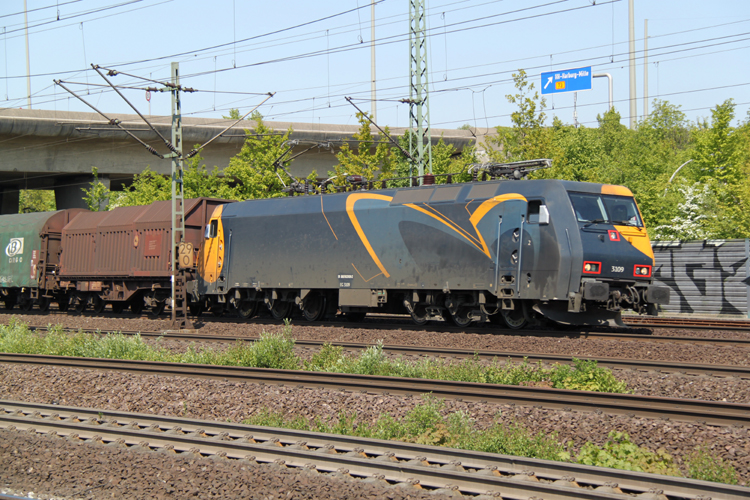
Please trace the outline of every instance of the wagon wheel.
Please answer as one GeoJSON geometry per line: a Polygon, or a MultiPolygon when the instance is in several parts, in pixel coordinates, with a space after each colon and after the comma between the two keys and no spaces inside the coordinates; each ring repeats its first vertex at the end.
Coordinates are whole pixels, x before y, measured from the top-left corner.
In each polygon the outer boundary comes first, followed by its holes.
{"type": "Polygon", "coordinates": [[[23,297],[20,302],[19,305],[20,309],[27,312],[30,311],[33,307],[33,301],[28,297],[23,297]]]}
{"type": "Polygon", "coordinates": [[[74,300],[76,300],[74,307],[75,312],[80,313],[84,312],[88,306],[88,298],[86,297],[78,297],[74,300]]]}
{"type": "Polygon", "coordinates": [[[113,313],[118,314],[122,313],[125,307],[124,303],[120,301],[116,302],[112,302],[111,304],[113,313]]]}
{"type": "Polygon", "coordinates": [[[40,311],[45,312],[49,310],[50,305],[51,301],[49,297],[40,297],[38,303],[38,304],[40,311]]]}
{"type": "Polygon", "coordinates": [[[459,307],[455,313],[450,313],[449,311],[448,317],[449,321],[454,325],[458,327],[465,328],[471,324],[473,320],[471,317],[471,308],[464,306],[463,307],[459,307]]]}
{"type": "Polygon", "coordinates": [[[521,305],[517,305],[519,306],[512,310],[503,310],[501,314],[508,328],[516,330],[524,328],[528,323],[523,311],[521,305]]]}
{"type": "Polygon", "coordinates": [[[8,296],[5,298],[4,305],[5,309],[9,310],[13,309],[16,303],[16,298],[13,296],[8,296]]]}
{"type": "Polygon", "coordinates": [[[150,316],[157,317],[162,314],[162,313],[165,309],[166,305],[166,301],[160,301],[155,304],[156,305],[151,306],[150,312],[150,316]]]}
{"type": "Polygon", "coordinates": [[[204,304],[201,302],[191,302],[188,307],[190,313],[194,316],[199,316],[203,313],[204,309],[204,304]]]}
{"type": "Polygon", "coordinates": [[[68,310],[70,305],[69,299],[67,296],[56,301],[58,306],[59,311],[64,312],[68,310]]]}
{"type": "Polygon", "coordinates": [[[417,325],[421,326],[426,324],[429,320],[429,316],[426,305],[422,304],[414,304],[412,310],[410,314],[413,322],[417,325]]]}
{"type": "Polygon", "coordinates": [[[137,298],[131,300],[130,305],[130,311],[135,315],[139,315],[142,313],[144,305],[143,299],[139,297],[135,297],[137,298]]]}
{"type": "Polygon", "coordinates": [[[253,300],[241,300],[238,305],[236,309],[238,317],[242,319],[247,320],[253,318],[257,314],[258,306],[258,302],[253,300]]]}
{"type": "Polygon", "coordinates": [[[366,316],[366,312],[347,312],[343,314],[345,315],[344,316],[347,321],[355,323],[362,322],[366,316]]]}
{"type": "Polygon", "coordinates": [[[326,302],[325,298],[321,293],[313,292],[306,297],[304,307],[302,311],[303,318],[308,321],[316,321],[321,319],[325,312],[326,306],[326,302]]]}
{"type": "Polygon", "coordinates": [[[283,320],[291,317],[292,303],[278,300],[275,300],[273,305],[270,311],[273,318],[277,320],[283,320]]]}
{"type": "Polygon", "coordinates": [[[101,314],[104,310],[106,306],[106,302],[100,298],[97,294],[92,297],[93,309],[96,314],[101,314]]]}

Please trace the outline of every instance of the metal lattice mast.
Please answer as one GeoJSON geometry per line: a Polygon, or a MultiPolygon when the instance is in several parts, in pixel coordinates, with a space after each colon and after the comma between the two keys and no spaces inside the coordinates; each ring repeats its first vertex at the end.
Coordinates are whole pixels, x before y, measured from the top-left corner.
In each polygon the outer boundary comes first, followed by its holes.
{"type": "Polygon", "coordinates": [[[172,321],[173,327],[178,329],[190,327],[187,317],[187,299],[185,291],[185,276],[184,271],[178,262],[178,257],[181,243],[184,243],[185,232],[184,209],[184,189],[183,180],[184,160],[182,154],[182,128],[179,71],[179,63],[173,62],[171,66],[172,122],[172,143],[175,147],[171,155],[172,163],[171,167],[172,181],[171,215],[172,221],[172,253],[171,257],[172,281],[171,285],[172,309],[172,321]]]}
{"type": "Polygon", "coordinates": [[[432,174],[432,162],[431,137],[429,115],[428,82],[427,60],[426,15],[425,0],[410,0],[410,94],[409,98],[410,112],[410,132],[409,151],[411,156],[416,159],[416,164],[421,185],[422,184],[425,165],[432,174]]]}

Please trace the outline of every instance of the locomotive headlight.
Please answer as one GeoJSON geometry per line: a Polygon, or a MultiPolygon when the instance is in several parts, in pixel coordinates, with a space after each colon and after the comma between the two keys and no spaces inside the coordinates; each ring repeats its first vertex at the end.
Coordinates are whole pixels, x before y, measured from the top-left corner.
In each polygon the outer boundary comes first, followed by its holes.
{"type": "Polygon", "coordinates": [[[634,276],[641,277],[649,277],[651,276],[652,268],[650,265],[635,265],[634,268],[634,276]]]}
{"type": "Polygon", "coordinates": [[[599,274],[601,270],[601,262],[585,261],[583,264],[583,272],[591,274],[599,274]]]}

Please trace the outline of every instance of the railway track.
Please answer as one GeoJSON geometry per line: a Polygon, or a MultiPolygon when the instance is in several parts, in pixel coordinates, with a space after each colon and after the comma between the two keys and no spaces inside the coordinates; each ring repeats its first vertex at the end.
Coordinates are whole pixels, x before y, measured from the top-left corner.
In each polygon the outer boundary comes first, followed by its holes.
{"type": "MultiPolygon", "coordinates": [[[[729,338],[651,335],[632,333],[623,333],[601,332],[581,330],[575,331],[539,330],[527,330],[518,331],[510,330],[501,330],[497,335],[505,335],[535,337],[601,339],[608,340],[622,340],[657,343],[661,342],[684,343],[699,345],[721,345],[750,347],[750,338],[729,338]]],[[[420,326],[407,324],[330,322],[318,322],[314,323],[292,323],[303,324],[307,327],[351,329],[380,330],[396,329],[410,331],[424,331],[438,333],[476,333],[485,334],[489,332],[487,327],[460,328],[445,326],[438,327],[420,326]]],[[[238,339],[247,340],[255,337],[242,336],[202,334],[198,328],[197,330],[136,331],[118,330],[122,333],[132,335],[138,333],[145,337],[163,336],[178,340],[189,340],[210,342],[217,341],[226,341],[233,342],[238,339]]],[[[270,320],[253,320],[254,324],[281,326],[278,322],[270,320]]],[[[100,333],[103,329],[85,328],[72,328],[71,330],[89,333],[100,333]]],[[[47,326],[30,326],[34,330],[45,331],[47,326]]],[[[245,323],[238,320],[232,320],[231,323],[245,323]]]]}
{"type": "Polygon", "coordinates": [[[667,327],[690,329],[712,329],[742,331],[750,331],[750,320],[725,320],[713,318],[690,318],[668,317],[653,317],[629,315],[623,318],[624,322],[630,326],[662,328],[667,327]]]}
{"type": "Polygon", "coordinates": [[[0,401],[0,428],[49,435],[71,440],[128,448],[143,452],[165,452],[195,459],[204,458],[235,460],[241,463],[274,464],[278,467],[291,467],[307,473],[331,473],[342,478],[357,478],[389,484],[409,485],[435,491],[493,498],[517,499],[535,497],[551,500],[587,499],[594,500],[634,498],[668,500],[691,498],[718,498],[733,500],[747,497],[747,488],[659,475],[447,448],[328,434],[171,417],[8,401],[0,401]]]}
{"type": "Polygon", "coordinates": [[[746,404],[623,394],[617,394],[532,387],[376,376],[336,373],[172,363],[1,353],[0,362],[5,363],[57,366],[171,376],[201,377],[309,389],[323,389],[376,394],[418,397],[429,392],[439,398],[487,403],[524,406],[554,410],[601,413],[692,422],[720,426],[750,426],[750,404],[746,404]]]}
{"type": "MultiPolygon", "coordinates": [[[[531,329],[513,330],[490,324],[476,324],[467,328],[459,328],[442,321],[434,320],[425,325],[414,325],[408,315],[388,314],[376,314],[368,314],[366,321],[354,323],[341,319],[319,321],[308,324],[330,327],[373,329],[396,328],[419,331],[464,331],[468,333],[475,333],[511,335],[541,335],[548,334],[552,336],[589,336],[604,332],[597,332],[595,327],[579,328],[574,327],[560,331],[548,329],[531,329]]],[[[624,324],[631,328],[676,328],[688,330],[721,330],[750,332],[750,320],[709,318],[661,317],[641,316],[629,314],[622,317],[624,324]]],[[[221,316],[211,316],[208,312],[198,317],[191,317],[191,320],[199,326],[206,323],[226,322],[231,323],[246,323],[246,320],[225,315],[221,316]]],[[[149,313],[143,313],[138,316],[130,314],[112,314],[104,317],[111,319],[115,318],[134,319],[166,319],[165,315],[155,316],[149,313]]],[[[45,313],[35,310],[19,312],[23,314],[45,317],[69,316],[73,313],[51,309],[45,313]]],[[[262,316],[251,319],[253,323],[260,324],[279,325],[278,321],[262,316]]],[[[103,317],[90,311],[76,314],[94,318],[103,317]]],[[[13,314],[13,311],[2,311],[6,314],[13,314]]],[[[300,317],[294,320],[304,322],[300,317]]],[[[646,334],[633,334],[643,336],[646,334]]]]}
{"type": "MultiPolygon", "coordinates": [[[[732,377],[743,379],[750,379],[750,367],[737,365],[717,365],[667,362],[620,358],[586,356],[585,359],[597,361],[598,365],[606,368],[639,371],[651,371],[699,376],[732,377]]],[[[395,356],[415,357],[450,358],[462,359],[478,357],[480,359],[490,361],[494,359],[508,360],[517,363],[525,361],[534,364],[540,362],[544,364],[574,364],[574,357],[570,356],[544,354],[423,347],[418,346],[384,345],[384,351],[395,356]]],[[[234,343],[238,341],[255,342],[259,337],[200,334],[173,332],[126,332],[119,332],[125,335],[140,335],[145,338],[153,339],[160,338],[190,342],[205,342],[234,343]]],[[[295,345],[303,349],[319,349],[326,343],[343,348],[345,352],[356,353],[367,349],[371,345],[361,343],[329,342],[307,340],[296,340],[295,345]]],[[[103,333],[98,330],[83,330],[91,334],[103,333]]],[[[750,345],[750,339],[748,341],[730,345],[750,345]]],[[[44,331],[47,327],[31,327],[36,330],[44,331]]],[[[686,342],[694,339],[690,337],[682,338],[686,342]]]]}

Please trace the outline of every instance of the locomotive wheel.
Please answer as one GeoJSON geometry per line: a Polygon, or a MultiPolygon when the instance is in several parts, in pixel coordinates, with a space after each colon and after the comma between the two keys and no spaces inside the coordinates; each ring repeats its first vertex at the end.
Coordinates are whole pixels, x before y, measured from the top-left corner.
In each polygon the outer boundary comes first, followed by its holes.
{"type": "Polygon", "coordinates": [[[501,311],[498,311],[498,312],[489,316],[489,322],[493,325],[503,328],[507,327],[507,325],[504,319],[501,311]]]}
{"type": "Polygon", "coordinates": [[[459,307],[455,314],[449,313],[448,317],[450,322],[454,325],[458,327],[464,328],[469,326],[473,321],[470,315],[471,311],[470,307],[459,307]]]}
{"type": "Polygon", "coordinates": [[[510,310],[503,310],[501,314],[508,328],[516,330],[524,328],[528,323],[522,310],[520,304],[516,309],[510,310]]]}
{"type": "Polygon", "coordinates": [[[118,301],[119,302],[112,302],[111,304],[113,313],[118,314],[122,313],[126,305],[122,302],[118,301]]]}
{"type": "Polygon", "coordinates": [[[139,297],[137,298],[132,300],[130,304],[130,311],[135,315],[139,315],[141,314],[143,310],[144,304],[143,300],[139,297]]]}
{"type": "Polygon", "coordinates": [[[410,313],[412,320],[415,324],[420,326],[424,325],[428,322],[429,318],[426,306],[422,304],[415,304],[413,307],[413,311],[410,313]]]}
{"type": "Polygon", "coordinates": [[[238,317],[242,319],[247,320],[253,318],[257,314],[258,306],[258,302],[253,300],[242,300],[236,309],[238,317]]]}
{"type": "Polygon", "coordinates": [[[157,317],[162,314],[162,313],[165,309],[166,305],[166,301],[161,301],[163,302],[157,302],[156,305],[152,306],[150,312],[150,313],[153,317],[157,317]]]}
{"type": "Polygon", "coordinates": [[[313,292],[305,299],[305,306],[302,312],[304,318],[308,321],[316,321],[321,319],[325,311],[326,306],[326,302],[325,298],[322,294],[313,292]]]}
{"type": "Polygon", "coordinates": [[[46,297],[40,297],[38,303],[38,304],[40,311],[45,312],[49,310],[50,305],[51,301],[50,298],[46,297]]]}
{"type": "Polygon", "coordinates": [[[292,304],[291,302],[284,302],[279,300],[275,300],[273,306],[270,311],[273,318],[277,320],[281,321],[288,318],[291,318],[292,304]]]}
{"type": "Polygon", "coordinates": [[[92,297],[93,307],[93,309],[95,313],[99,314],[103,313],[104,310],[106,306],[106,302],[96,295],[92,297]]]}
{"type": "Polygon", "coordinates": [[[347,321],[355,323],[362,322],[366,316],[366,312],[347,312],[343,314],[345,315],[344,316],[347,321]]]}

